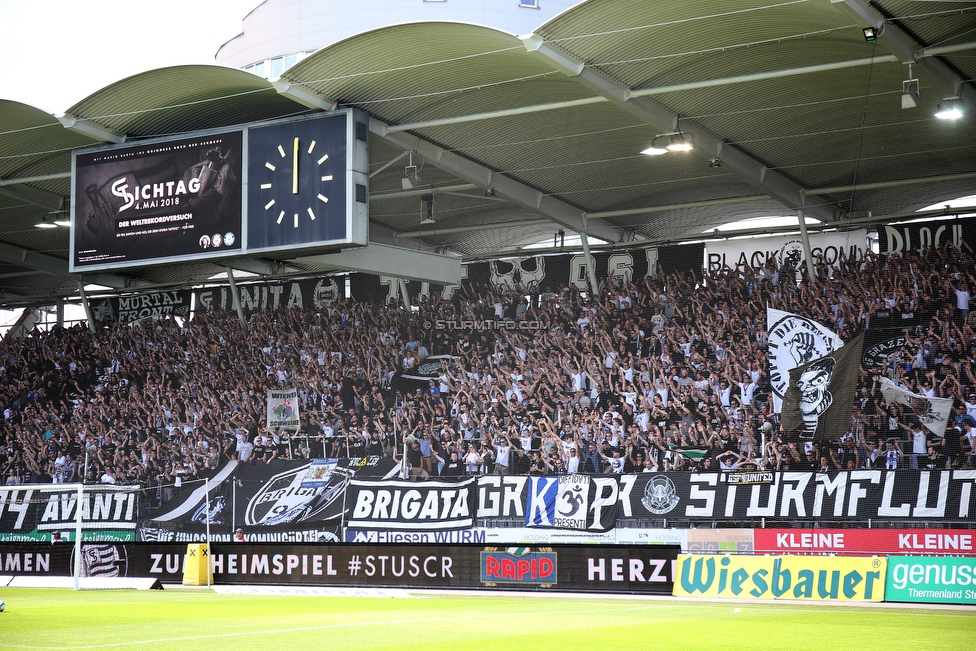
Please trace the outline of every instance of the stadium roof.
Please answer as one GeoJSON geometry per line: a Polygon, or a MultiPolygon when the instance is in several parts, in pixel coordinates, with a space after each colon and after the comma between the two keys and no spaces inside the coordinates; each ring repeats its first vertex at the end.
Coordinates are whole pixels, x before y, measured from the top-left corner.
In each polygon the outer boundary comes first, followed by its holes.
{"type": "MultiPolygon", "coordinates": [[[[38,304],[57,296],[77,295],[80,281],[133,290],[202,281],[223,270],[226,263],[151,267],[79,277],[68,273],[68,230],[33,226],[68,209],[71,150],[111,142],[125,142],[350,106],[371,114],[370,241],[473,258],[512,253],[561,231],[581,232],[618,246],[686,240],[730,221],[750,217],[795,215],[797,210],[836,228],[909,211],[973,192],[976,177],[976,4],[909,0],[697,1],[589,0],[521,37],[476,25],[425,22],[392,26],[361,34],[325,48],[291,68],[274,84],[252,74],[217,66],[182,66],[149,71],[114,83],[69,108],[62,119],[21,103],[0,101],[0,305],[38,304]],[[651,157],[640,152],[673,132],[694,142],[694,150],[651,157]],[[934,119],[935,106],[949,97],[961,97],[965,115],[954,121],[934,119]],[[911,75],[921,83],[917,108],[902,109],[903,84],[911,75]],[[415,189],[403,190],[405,152],[411,152],[420,177],[415,189]],[[435,194],[434,225],[421,225],[420,194],[435,194]],[[865,40],[865,27],[873,27],[876,40],[865,40]]],[[[240,261],[231,266],[264,275],[328,269],[313,259],[240,261]]]]}

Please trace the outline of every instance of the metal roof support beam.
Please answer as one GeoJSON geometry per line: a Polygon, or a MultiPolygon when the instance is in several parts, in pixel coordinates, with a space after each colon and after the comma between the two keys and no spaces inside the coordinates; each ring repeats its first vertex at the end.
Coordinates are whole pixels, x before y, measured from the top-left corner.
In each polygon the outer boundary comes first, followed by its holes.
{"type": "Polygon", "coordinates": [[[440,284],[459,284],[461,279],[461,265],[460,258],[424,252],[370,242],[369,246],[335,253],[298,258],[295,262],[319,265],[339,271],[353,271],[440,284]]]}
{"type": "Polygon", "coordinates": [[[552,222],[547,218],[536,219],[506,222],[501,222],[464,226],[412,231],[400,233],[400,237],[430,237],[454,234],[468,233],[486,230],[493,230],[501,228],[511,228],[540,225],[552,222]]]}
{"type": "Polygon", "coordinates": [[[591,253],[587,236],[585,232],[579,232],[580,239],[584,257],[587,276],[589,283],[592,296],[600,297],[600,289],[599,284],[596,278],[594,260],[591,253]]]}
{"type": "MultiPolygon", "coordinates": [[[[633,98],[644,97],[753,82],[868,66],[874,64],[900,62],[899,58],[893,53],[874,57],[867,57],[806,66],[801,66],[733,76],[695,81],[643,89],[630,90],[605,82],[599,82],[607,93],[622,101],[633,98]]],[[[506,109],[386,126],[387,132],[409,131],[431,127],[450,125],[482,120],[522,115],[600,103],[610,101],[607,95],[565,101],[539,104],[506,109]]],[[[916,50],[916,61],[944,54],[976,49],[976,41],[946,46],[935,46],[916,50]]],[[[532,39],[530,51],[542,51],[560,61],[569,62],[569,58],[553,48],[543,45],[536,45],[536,41],[532,39]]],[[[571,76],[584,76],[585,66],[578,63],[566,63],[564,72],[571,76]]]]}
{"type": "Polygon", "coordinates": [[[26,177],[11,177],[0,179],[0,187],[46,181],[51,180],[58,180],[68,178],[71,176],[70,172],[64,172],[58,173],[26,177]]]}
{"type": "MultiPolygon", "coordinates": [[[[927,76],[930,82],[939,87],[945,96],[960,97],[970,109],[976,108],[976,89],[968,85],[946,64],[933,56],[941,52],[937,47],[925,49],[897,25],[891,22],[866,0],[831,0],[831,4],[835,6],[844,13],[855,18],[863,25],[875,27],[879,44],[904,63],[912,63],[927,76]]],[[[943,54],[951,50],[941,50],[943,54]]]]}
{"type": "Polygon", "coordinates": [[[236,282],[232,268],[229,266],[225,268],[231,293],[233,306],[241,323],[245,334],[248,334],[248,322],[244,316],[240,297],[240,293],[237,288],[236,282]]]}
{"type": "Polygon", "coordinates": [[[50,211],[54,211],[61,210],[64,205],[64,200],[61,196],[41,190],[30,186],[23,185],[19,185],[15,187],[0,187],[0,194],[9,196],[19,201],[23,201],[50,211]]]}
{"type": "Polygon", "coordinates": [[[473,184],[457,184],[448,186],[430,186],[409,190],[389,192],[380,194],[370,194],[369,197],[370,202],[392,199],[401,199],[433,193],[435,194],[439,193],[454,192],[478,189],[480,186],[473,184]]]}
{"type": "Polygon", "coordinates": [[[0,261],[3,261],[59,277],[75,281],[82,277],[85,283],[97,284],[118,289],[152,286],[150,284],[114,275],[90,276],[81,276],[69,273],[67,261],[55,257],[6,244],[0,242],[0,261]]]}
{"type": "Polygon", "coordinates": [[[66,114],[57,118],[60,123],[66,128],[103,142],[118,144],[125,142],[126,136],[122,134],[106,129],[89,121],[66,114]]]}
{"type": "Polygon", "coordinates": [[[278,93],[289,98],[298,103],[309,108],[327,111],[336,106],[336,102],[327,98],[323,98],[314,93],[307,90],[300,86],[282,78],[272,83],[273,86],[278,93]]]}
{"type": "Polygon", "coordinates": [[[645,207],[612,211],[605,211],[586,213],[587,219],[598,219],[627,216],[684,209],[728,205],[761,201],[772,199],[767,195],[748,195],[750,196],[732,197],[719,199],[696,201],[692,202],[645,207]]]}
{"type": "Polygon", "coordinates": [[[277,275],[280,271],[277,264],[263,260],[255,259],[235,259],[227,263],[228,267],[235,270],[258,275],[264,277],[277,275]]]}
{"type": "Polygon", "coordinates": [[[420,153],[429,163],[450,174],[483,188],[492,188],[496,195],[526,209],[539,213],[566,228],[580,232],[587,232],[591,236],[611,242],[620,241],[620,231],[611,225],[597,223],[588,232],[582,211],[559,199],[552,197],[511,178],[494,174],[493,170],[440,147],[417,136],[401,132],[395,133],[388,132],[388,125],[371,117],[370,124],[371,132],[398,147],[420,153]]]}
{"type": "Polygon", "coordinates": [[[605,97],[591,97],[581,99],[535,105],[531,105],[501,110],[409,123],[393,125],[387,125],[386,132],[391,133],[440,126],[505,117],[510,117],[552,110],[557,110],[607,102],[605,97]]]}
{"type": "Polygon", "coordinates": [[[600,71],[588,67],[583,63],[566,66],[567,55],[543,40],[541,36],[534,34],[521,38],[527,50],[545,58],[563,73],[574,77],[583,85],[593,90],[663,132],[676,130],[693,135],[695,147],[717,157],[721,146],[722,164],[737,173],[747,182],[794,211],[799,207],[801,186],[785,175],[775,170],[770,170],[761,162],[739,147],[726,143],[693,122],[679,120],[679,116],[664,108],[648,98],[639,96],[640,91],[631,91],[600,71]]]}
{"type": "Polygon", "coordinates": [[[85,288],[85,283],[79,280],[77,284],[82,305],[83,306],[89,328],[92,333],[96,332],[97,330],[94,318],[85,288]]]}
{"type": "Polygon", "coordinates": [[[876,182],[852,185],[835,186],[810,189],[806,190],[806,195],[822,195],[851,192],[858,190],[871,190],[924,184],[965,180],[976,178],[976,171],[956,174],[876,182]]]}
{"type": "Polygon", "coordinates": [[[385,163],[375,170],[369,173],[368,177],[370,180],[394,164],[399,160],[407,156],[409,153],[404,151],[399,153],[399,154],[389,161],[385,163]]]}
{"type": "Polygon", "coordinates": [[[69,275],[67,261],[44,254],[31,251],[0,242],[0,261],[6,262],[56,276],[74,280],[78,277],[69,275]]]}

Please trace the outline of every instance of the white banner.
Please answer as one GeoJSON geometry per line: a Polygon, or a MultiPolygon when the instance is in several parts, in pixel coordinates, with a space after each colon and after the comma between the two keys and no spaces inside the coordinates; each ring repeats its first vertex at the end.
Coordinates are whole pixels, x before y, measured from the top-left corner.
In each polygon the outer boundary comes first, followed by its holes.
{"type": "Polygon", "coordinates": [[[287,429],[297,431],[299,427],[299,401],[296,389],[285,389],[281,390],[267,390],[267,426],[269,430],[287,429]]]}
{"type": "MultiPolygon", "coordinates": [[[[706,243],[704,266],[708,273],[715,273],[727,266],[733,269],[754,268],[764,267],[769,260],[776,259],[778,269],[789,267],[799,270],[805,267],[806,262],[801,240],[798,235],[785,236],[755,237],[717,241],[710,241],[706,243]]],[[[828,265],[836,265],[841,255],[841,250],[846,257],[857,256],[859,250],[865,249],[867,233],[864,229],[843,233],[834,232],[809,234],[809,240],[812,254],[815,261],[820,255],[828,265]]]]}
{"type": "Polygon", "coordinates": [[[952,407],[953,400],[949,398],[931,398],[914,393],[885,377],[881,377],[881,391],[887,404],[897,403],[909,407],[918,417],[920,421],[925,427],[938,436],[942,436],[945,432],[952,407]]]}
{"type": "Polygon", "coordinates": [[[824,326],[803,316],[767,307],[767,316],[769,377],[772,390],[775,414],[781,412],[783,397],[790,383],[790,370],[825,356],[843,346],[843,340],[824,326]]]}

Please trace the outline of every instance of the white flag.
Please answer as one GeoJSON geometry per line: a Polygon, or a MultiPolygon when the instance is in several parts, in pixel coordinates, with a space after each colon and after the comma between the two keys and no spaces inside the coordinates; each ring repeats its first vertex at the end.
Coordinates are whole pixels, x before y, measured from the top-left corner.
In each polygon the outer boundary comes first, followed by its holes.
{"type": "Polygon", "coordinates": [[[944,435],[952,408],[953,402],[952,398],[931,398],[914,393],[887,378],[881,377],[881,391],[887,404],[897,403],[908,407],[914,412],[925,427],[938,436],[944,435]]]}
{"type": "Polygon", "coordinates": [[[782,401],[790,382],[790,370],[830,354],[844,345],[840,337],[821,324],[799,315],[771,308],[767,308],[769,378],[773,393],[774,413],[781,413],[782,401]]]}

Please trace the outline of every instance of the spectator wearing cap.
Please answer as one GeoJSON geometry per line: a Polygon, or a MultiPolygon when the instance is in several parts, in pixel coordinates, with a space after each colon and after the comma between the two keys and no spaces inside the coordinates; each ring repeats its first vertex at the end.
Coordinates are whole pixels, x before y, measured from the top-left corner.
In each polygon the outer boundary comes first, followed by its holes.
{"type": "Polygon", "coordinates": [[[238,527],[235,530],[232,541],[236,543],[241,543],[246,541],[242,528],[238,527]]]}
{"type": "Polygon", "coordinates": [[[976,420],[976,393],[970,391],[968,396],[964,403],[965,410],[967,415],[976,420]]]}

